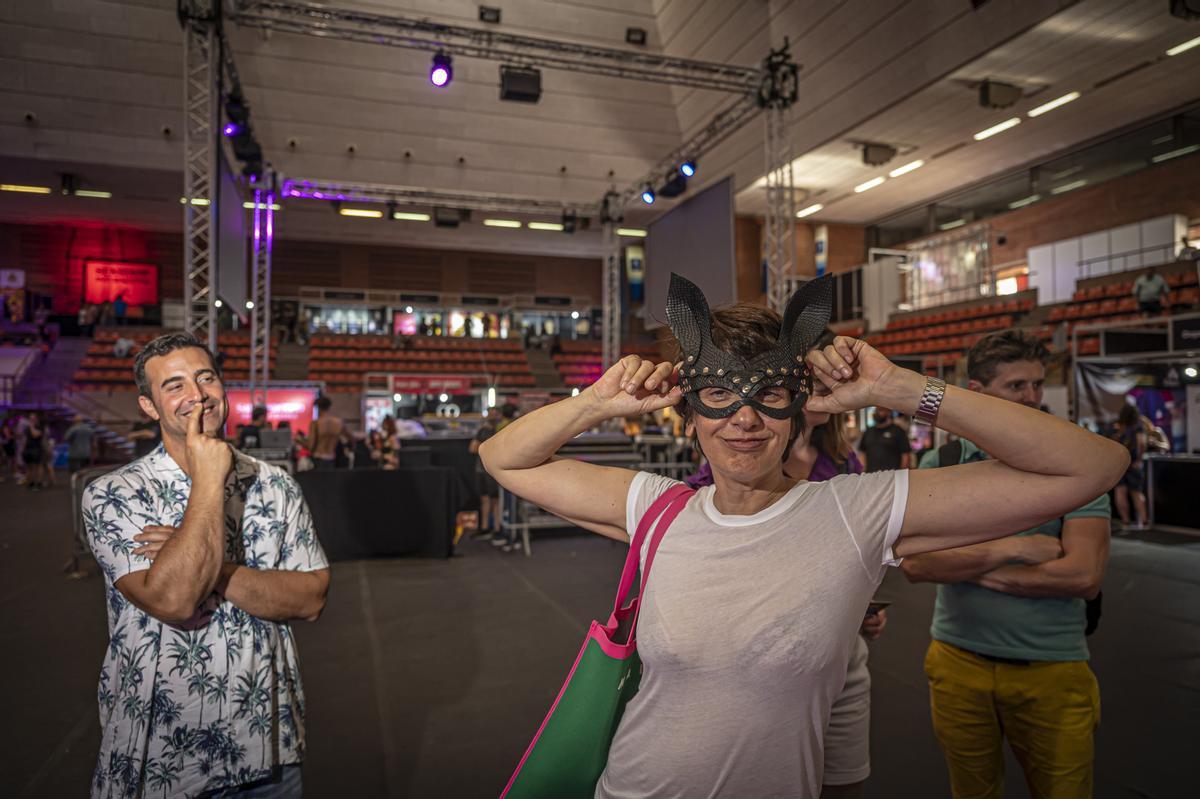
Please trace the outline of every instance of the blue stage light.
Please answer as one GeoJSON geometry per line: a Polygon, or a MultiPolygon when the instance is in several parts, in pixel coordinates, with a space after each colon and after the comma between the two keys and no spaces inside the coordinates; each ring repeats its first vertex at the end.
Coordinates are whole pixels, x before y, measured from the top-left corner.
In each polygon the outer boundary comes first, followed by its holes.
{"type": "Polygon", "coordinates": [[[679,168],[680,173],[685,177],[689,178],[695,175],[697,170],[696,165],[694,161],[689,160],[684,162],[679,168]]]}

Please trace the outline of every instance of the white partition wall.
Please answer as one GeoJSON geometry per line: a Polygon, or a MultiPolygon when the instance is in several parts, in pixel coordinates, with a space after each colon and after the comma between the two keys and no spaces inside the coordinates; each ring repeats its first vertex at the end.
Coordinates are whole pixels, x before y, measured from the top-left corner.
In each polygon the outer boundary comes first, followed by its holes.
{"type": "Polygon", "coordinates": [[[1078,280],[1136,269],[1174,261],[1180,238],[1187,232],[1187,218],[1182,215],[1167,215],[1124,226],[1031,248],[1026,252],[1030,274],[1030,285],[1038,290],[1038,303],[1043,305],[1070,300],[1078,280]]]}

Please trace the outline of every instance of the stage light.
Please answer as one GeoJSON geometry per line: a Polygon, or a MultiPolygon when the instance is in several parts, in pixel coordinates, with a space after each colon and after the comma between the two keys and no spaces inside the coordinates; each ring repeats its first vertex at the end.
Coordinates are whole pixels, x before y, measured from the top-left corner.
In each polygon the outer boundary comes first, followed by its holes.
{"type": "Polygon", "coordinates": [[[572,311],[571,314],[571,318],[574,320],[578,320],[580,316],[579,312],[577,311],[572,311]]]}
{"type": "Polygon", "coordinates": [[[447,402],[449,399],[449,395],[445,393],[441,393],[439,396],[439,401],[443,403],[447,402]]]}
{"type": "Polygon", "coordinates": [[[816,213],[823,209],[823,204],[818,203],[809,206],[797,212],[797,218],[803,218],[816,213]]]}
{"type": "Polygon", "coordinates": [[[1021,123],[1020,117],[1014,117],[997,124],[974,134],[973,138],[978,141],[981,141],[1016,126],[1021,123]]]}
{"type": "Polygon", "coordinates": [[[223,307],[223,303],[221,299],[216,299],[214,302],[214,307],[219,308],[223,307]]]}
{"type": "Polygon", "coordinates": [[[429,75],[429,79],[432,84],[437,87],[445,87],[452,81],[453,77],[452,60],[450,56],[440,51],[434,54],[429,75]]]}
{"type": "Polygon", "coordinates": [[[490,227],[511,228],[518,228],[522,227],[522,223],[516,220],[500,219],[484,219],[483,224],[490,227]]]}
{"type": "Polygon", "coordinates": [[[405,313],[409,313],[409,314],[413,313],[414,308],[410,305],[405,307],[405,313]]]}
{"type": "Polygon", "coordinates": [[[641,193],[641,199],[646,205],[651,205],[655,202],[656,196],[652,187],[648,183],[643,189],[641,193]]]}
{"type": "Polygon", "coordinates": [[[241,131],[241,127],[235,123],[231,122],[225,124],[222,130],[224,136],[231,137],[238,135],[241,131]]]}
{"type": "Polygon", "coordinates": [[[79,189],[74,192],[74,196],[81,197],[107,199],[112,198],[112,193],[107,191],[87,190],[79,189]]]}
{"type": "Polygon", "coordinates": [[[399,393],[394,393],[393,396],[393,401],[397,403],[402,401],[402,395],[399,393]]]}
{"type": "Polygon", "coordinates": [[[350,217],[367,218],[382,218],[383,212],[379,210],[375,210],[351,208],[340,208],[339,214],[350,217]]]}
{"type": "Polygon", "coordinates": [[[20,193],[46,194],[50,194],[51,190],[47,187],[12,184],[0,184],[0,191],[4,191],[20,193]]]}
{"type": "Polygon", "coordinates": [[[861,193],[867,191],[880,185],[886,180],[884,177],[880,176],[856,186],[854,188],[854,193],[861,193]]]}
{"type": "Polygon", "coordinates": [[[1035,108],[1026,113],[1031,118],[1039,116],[1077,99],[1082,95],[1078,91],[1074,91],[1060,97],[1035,108]]]}
{"type": "Polygon", "coordinates": [[[643,238],[647,236],[647,231],[643,229],[625,228],[618,228],[617,231],[618,236],[643,238]]]}
{"type": "Polygon", "coordinates": [[[1200,373],[1195,366],[1189,366],[1184,369],[1184,373],[1187,377],[1192,378],[1196,378],[1200,373]]]}
{"type": "Polygon", "coordinates": [[[246,309],[249,310],[253,310],[254,306],[254,302],[250,300],[247,300],[245,304],[246,309]]]}
{"type": "Polygon", "coordinates": [[[680,173],[686,178],[690,178],[694,176],[697,170],[696,164],[693,160],[689,160],[681,164],[679,168],[680,173]]]}
{"type": "Polygon", "coordinates": [[[895,169],[889,172],[889,177],[895,178],[913,171],[922,167],[926,163],[922,160],[916,160],[895,169]]]}
{"type": "Polygon", "coordinates": [[[674,168],[667,173],[664,183],[659,188],[657,192],[660,196],[671,198],[679,196],[687,191],[687,181],[678,169],[674,168]]]}
{"type": "MultiPolygon", "coordinates": [[[[209,200],[205,198],[191,198],[191,204],[195,206],[209,206],[209,200]]],[[[187,204],[188,202],[187,198],[181,197],[179,202],[182,204],[187,204]]]]}
{"type": "Polygon", "coordinates": [[[564,225],[560,223],[556,223],[533,221],[528,223],[528,227],[533,230],[554,231],[560,232],[564,230],[564,225]]]}
{"type": "Polygon", "coordinates": [[[392,215],[393,219],[411,221],[428,222],[431,218],[429,214],[406,212],[394,212],[392,215]]]}

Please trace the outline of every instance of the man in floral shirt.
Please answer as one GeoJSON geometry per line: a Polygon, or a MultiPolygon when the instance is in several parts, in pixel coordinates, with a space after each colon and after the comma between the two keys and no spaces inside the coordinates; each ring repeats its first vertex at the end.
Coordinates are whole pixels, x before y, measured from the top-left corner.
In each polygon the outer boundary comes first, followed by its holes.
{"type": "Polygon", "coordinates": [[[103,739],[92,785],[92,797],[207,797],[243,793],[257,797],[300,797],[300,766],[304,752],[304,700],[290,620],[315,620],[323,609],[330,573],[298,485],[286,472],[237,452],[219,437],[229,409],[220,376],[211,354],[190,334],[168,334],[146,344],[134,362],[140,407],[161,425],[163,443],[149,454],[94,481],[84,496],[84,519],[90,545],[105,575],[110,641],[100,676],[98,700],[103,739]]]}

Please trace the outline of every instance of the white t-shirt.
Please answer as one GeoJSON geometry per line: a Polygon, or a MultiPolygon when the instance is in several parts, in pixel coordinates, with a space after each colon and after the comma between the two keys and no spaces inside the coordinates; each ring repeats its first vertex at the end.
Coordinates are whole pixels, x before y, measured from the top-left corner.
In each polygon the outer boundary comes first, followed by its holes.
{"type": "MultiPolygon", "coordinates": [[[[818,797],[822,781],[823,735],[833,702],[844,684],[848,662],[867,606],[893,559],[892,548],[902,524],[907,498],[907,471],[838,476],[823,483],[800,482],[777,502],[753,516],[725,516],[714,508],[714,487],[701,488],[675,520],[661,542],[644,596],[636,634],[644,669],[639,690],[622,717],[595,795],[601,799],[644,797],[818,797]]],[[[627,530],[632,534],[650,504],[677,481],[641,472],[633,479],[627,499],[627,530]]]]}

